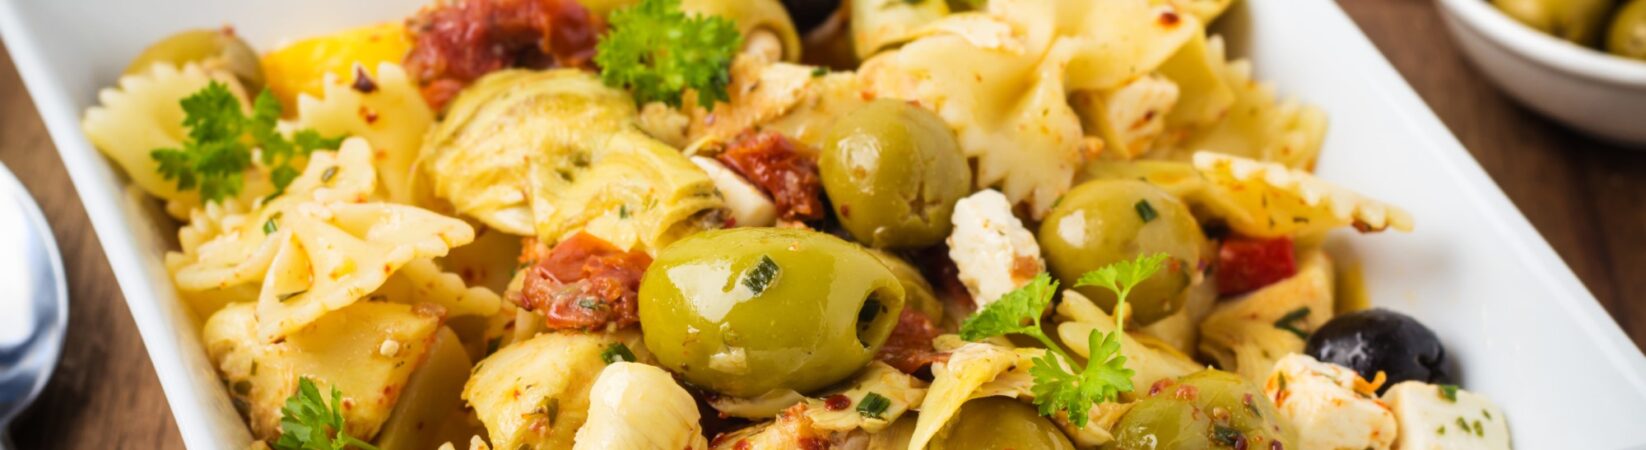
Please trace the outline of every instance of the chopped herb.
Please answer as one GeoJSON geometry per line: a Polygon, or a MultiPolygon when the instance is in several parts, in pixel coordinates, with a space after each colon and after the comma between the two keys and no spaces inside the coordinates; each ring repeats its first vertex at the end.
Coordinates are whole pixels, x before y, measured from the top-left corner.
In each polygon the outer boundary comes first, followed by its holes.
{"type": "Polygon", "coordinates": [[[626,205],[620,205],[619,214],[620,219],[627,219],[631,216],[629,210],[626,205]]]}
{"type": "Polygon", "coordinates": [[[735,22],[724,17],[704,15],[688,15],[681,10],[681,0],[642,0],[636,5],[619,9],[609,15],[610,32],[598,41],[595,62],[601,69],[601,78],[606,85],[630,90],[637,101],[644,103],[658,101],[677,107],[682,106],[685,91],[694,91],[698,105],[711,110],[717,101],[729,101],[730,66],[743,42],[735,22]]]}
{"type": "Polygon", "coordinates": [[[1437,435],[1443,435],[1447,432],[1446,431],[1445,425],[1440,425],[1437,429],[1436,431],[1437,435]]]}
{"type": "Polygon", "coordinates": [[[281,434],[274,444],[276,450],[342,450],[350,448],[377,450],[375,446],[347,434],[345,418],[342,413],[342,393],[334,387],[330,390],[330,406],[311,378],[303,377],[299,379],[298,391],[288,398],[281,412],[280,428],[281,434]]]}
{"type": "Polygon", "coordinates": [[[600,309],[604,306],[598,299],[589,297],[582,297],[577,302],[577,306],[582,309],[591,311],[600,309]]]}
{"type": "Polygon", "coordinates": [[[617,362],[633,362],[638,361],[636,357],[626,345],[622,343],[614,343],[602,351],[601,356],[602,360],[609,364],[617,362]]]}
{"type": "Polygon", "coordinates": [[[763,255],[759,263],[743,277],[741,283],[756,295],[763,293],[779,274],[780,268],[769,256],[763,255]]]}
{"type": "Polygon", "coordinates": [[[550,396],[546,396],[543,400],[536,412],[546,417],[548,423],[552,426],[557,419],[560,411],[560,403],[557,397],[550,396]]]}
{"type": "Polygon", "coordinates": [[[1481,411],[1483,415],[1487,420],[1491,420],[1493,418],[1489,411],[1485,409],[1481,409],[1483,410],[1481,411]]]}
{"type": "Polygon", "coordinates": [[[1457,392],[1459,388],[1457,385],[1449,384],[1443,384],[1438,386],[1440,397],[1449,401],[1455,403],[1457,399],[1457,392]]]}
{"type": "Polygon", "coordinates": [[[1278,380],[1278,384],[1279,390],[1284,391],[1287,389],[1287,379],[1284,373],[1277,373],[1278,380]]]}
{"type": "Polygon", "coordinates": [[[1141,220],[1145,223],[1151,222],[1158,217],[1158,213],[1147,200],[1140,200],[1134,205],[1134,209],[1141,220]]]}
{"type": "Polygon", "coordinates": [[[1242,444],[1245,440],[1244,436],[1237,430],[1233,428],[1221,425],[1214,425],[1211,436],[1213,441],[1220,446],[1236,448],[1243,448],[1242,444]]]}
{"type": "Polygon", "coordinates": [[[828,74],[829,70],[824,67],[815,67],[811,72],[811,76],[815,78],[818,77],[822,77],[828,74]]]}
{"type": "Polygon", "coordinates": [[[329,183],[336,175],[338,173],[339,167],[335,165],[333,165],[326,168],[322,173],[320,179],[322,182],[329,183]]]}
{"type": "Polygon", "coordinates": [[[1464,417],[1460,416],[1456,418],[1456,423],[1466,434],[1471,430],[1471,426],[1464,417]]]}
{"type": "Polygon", "coordinates": [[[278,231],[278,219],[282,216],[282,212],[277,212],[271,216],[266,220],[262,227],[262,231],[267,235],[272,234],[278,231]]]}
{"type": "Polygon", "coordinates": [[[1476,420],[1472,422],[1474,432],[1477,437],[1483,437],[1484,433],[1483,427],[1481,421],[1476,420]]]}
{"type": "Polygon", "coordinates": [[[884,412],[890,407],[891,403],[889,399],[874,392],[868,392],[862,399],[856,409],[857,412],[864,417],[875,419],[881,419],[884,412]]]}
{"type": "Polygon", "coordinates": [[[1274,322],[1274,327],[1283,330],[1290,332],[1302,339],[1307,340],[1310,334],[1296,326],[1298,322],[1305,319],[1310,313],[1310,308],[1306,307],[1301,307],[1286,314],[1274,322]]]}

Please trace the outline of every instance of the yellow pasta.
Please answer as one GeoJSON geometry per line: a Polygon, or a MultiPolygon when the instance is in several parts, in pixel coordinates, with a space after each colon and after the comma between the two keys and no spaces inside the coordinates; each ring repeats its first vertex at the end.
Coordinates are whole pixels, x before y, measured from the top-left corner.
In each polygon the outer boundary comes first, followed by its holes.
{"type": "Polygon", "coordinates": [[[424,135],[434,121],[434,113],[423,99],[416,85],[400,66],[385,61],[376,67],[374,76],[362,67],[344,78],[330,72],[324,75],[323,89],[318,98],[306,93],[297,96],[297,127],[311,128],[326,136],[349,135],[365,138],[371,145],[373,152],[372,163],[375,167],[381,188],[386,198],[394,202],[412,204],[415,199],[411,188],[412,166],[417,157],[424,135]]]}
{"type": "Polygon", "coordinates": [[[1194,166],[1210,183],[1196,202],[1224,221],[1236,232],[1253,237],[1267,237],[1308,235],[1342,226],[1352,226],[1363,232],[1379,231],[1390,228],[1401,231],[1411,231],[1414,222],[1409,213],[1397,207],[1364,196],[1327,182],[1301,170],[1289,168],[1278,163],[1257,161],[1236,156],[1201,151],[1194,156],[1194,166]]]}

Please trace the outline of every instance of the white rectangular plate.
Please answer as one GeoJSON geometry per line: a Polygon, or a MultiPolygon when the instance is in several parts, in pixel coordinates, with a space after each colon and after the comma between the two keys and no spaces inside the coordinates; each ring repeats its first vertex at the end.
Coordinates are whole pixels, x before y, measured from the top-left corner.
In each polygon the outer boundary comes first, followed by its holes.
{"type": "MultiPolygon", "coordinates": [[[[1434,328],[1450,351],[1466,389],[1487,394],[1507,410],[1517,448],[1621,449],[1646,445],[1646,361],[1585,288],[1418,97],[1333,2],[1317,0],[1241,0],[1218,25],[1234,53],[1252,58],[1259,80],[1273,83],[1281,92],[1325,109],[1332,123],[1318,171],[1322,177],[1409,209],[1417,219],[1416,233],[1333,237],[1332,252],[1361,266],[1374,304],[1409,313],[1434,328]]],[[[81,112],[96,101],[96,90],[113,84],[122,68],[144,45],[176,30],[232,24],[260,48],[269,48],[283,38],[306,36],[376,21],[404,19],[422,1],[223,0],[0,0],[0,31],[48,127],[108,255],[188,447],[195,449],[242,449],[250,438],[212,370],[195,330],[196,320],[179,302],[161,262],[171,228],[149,203],[125,190],[125,180],[88,142],[78,127],[81,112]]]]}

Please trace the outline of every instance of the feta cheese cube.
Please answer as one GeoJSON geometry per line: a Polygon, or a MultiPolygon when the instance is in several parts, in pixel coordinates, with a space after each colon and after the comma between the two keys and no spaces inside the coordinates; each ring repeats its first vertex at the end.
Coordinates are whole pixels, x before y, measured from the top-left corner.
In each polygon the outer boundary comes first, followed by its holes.
{"type": "Polygon", "coordinates": [[[1451,387],[1445,387],[1414,381],[1407,381],[1393,386],[1381,398],[1393,411],[1400,427],[1400,433],[1396,447],[1402,450],[1433,450],[1437,449],[1460,450],[1507,450],[1511,448],[1507,421],[1499,408],[1484,396],[1451,387]]]}
{"type": "Polygon", "coordinates": [[[1033,235],[1011,211],[1011,204],[1003,194],[992,189],[980,191],[957,202],[952,217],[954,228],[948,240],[950,258],[955,262],[960,280],[972,295],[977,306],[981,308],[993,302],[1003,295],[1025,284],[1046,268],[1033,235]]]}
{"type": "Polygon", "coordinates": [[[1265,393],[1275,404],[1281,415],[1290,420],[1299,431],[1299,447],[1303,449],[1337,450],[1390,449],[1398,434],[1396,419],[1391,411],[1374,397],[1375,391],[1352,370],[1333,364],[1320,362],[1309,356],[1295,353],[1278,360],[1265,385],[1265,393]]]}

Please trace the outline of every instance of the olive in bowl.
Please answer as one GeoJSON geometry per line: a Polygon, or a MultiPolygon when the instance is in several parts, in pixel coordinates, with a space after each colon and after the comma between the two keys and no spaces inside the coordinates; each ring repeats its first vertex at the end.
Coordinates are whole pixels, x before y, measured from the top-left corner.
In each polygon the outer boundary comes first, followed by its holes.
{"type": "Polygon", "coordinates": [[[884,99],[871,102],[837,121],[825,137],[824,148],[819,158],[819,170],[823,185],[839,221],[855,240],[875,248],[917,248],[930,246],[943,240],[952,229],[951,217],[956,203],[971,191],[970,169],[951,130],[935,113],[902,101],[884,99]]]}
{"type": "Polygon", "coordinates": [[[639,291],[639,313],[645,344],[662,366],[676,372],[694,384],[734,397],[751,397],[786,389],[804,393],[841,381],[868,363],[893,331],[905,302],[905,293],[898,277],[866,249],[830,235],[802,229],[738,228],[696,234],[663,248],[644,274],[639,291]]]}
{"type": "MultiPolygon", "coordinates": [[[[1147,254],[1165,253],[1170,257],[1165,268],[1137,286],[1128,297],[1135,323],[1146,325],[1168,316],[1182,307],[1185,300],[1184,293],[1190,284],[1190,270],[1198,265],[1205,242],[1204,234],[1186,206],[1177,197],[1154,185],[1142,181],[1117,179],[1090,181],[1075,187],[1060,200],[1041,224],[1037,236],[1053,275],[1068,287],[1084,274],[1114,263],[1147,254]]],[[[1114,293],[1101,287],[1087,286],[1077,290],[1111,312],[1116,302],[1114,293]]]]}
{"type": "Polygon", "coordinates": [[[1375,379],[1377,372],[1383,371],[1388,380],[1380,388],[1379,393],[1396,384],[1405,381],[1417,381],[1436,384],[1451,383],[1451,378],[1446,369],[1446,351],[1436,336],[1430,329],[1407,315],[1381,308],[1375,308],[1340,315],[1330,320],[1310,336],[1305,349],[1306,353],[1320,361],[1340,365],[1354,370],[1367,380],[1375,379]]]}

